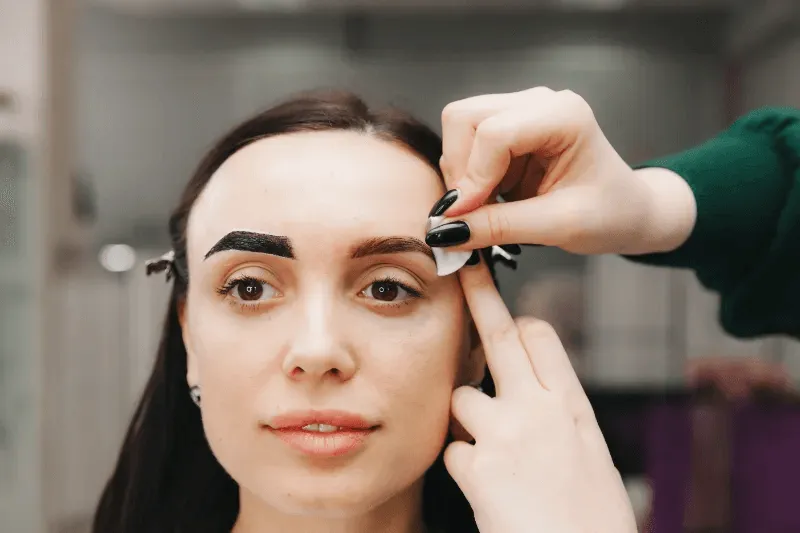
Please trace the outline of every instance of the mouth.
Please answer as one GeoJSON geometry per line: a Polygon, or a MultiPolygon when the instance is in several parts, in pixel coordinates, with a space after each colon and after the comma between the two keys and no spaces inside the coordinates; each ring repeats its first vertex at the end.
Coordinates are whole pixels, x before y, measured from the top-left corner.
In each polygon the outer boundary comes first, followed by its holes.
{"type": "Polygon", "coordinates": [[[314,423],[306,425],[299,429],[310,432],[327,433],[334,433],[344,431],[349,431],[362,430],[355,428],[343,427],[322,423],[314,423]]]}
{"type": "Polygon", "coordinates": [[[381,427],[380,424],[367,420],[359,415],[337,411],[290,413],[276,417],[266,424],[266,429],[295,451],[307,456],[316,457],[338,457],[355,453],[366,445],[370,436],[381,427]]]}

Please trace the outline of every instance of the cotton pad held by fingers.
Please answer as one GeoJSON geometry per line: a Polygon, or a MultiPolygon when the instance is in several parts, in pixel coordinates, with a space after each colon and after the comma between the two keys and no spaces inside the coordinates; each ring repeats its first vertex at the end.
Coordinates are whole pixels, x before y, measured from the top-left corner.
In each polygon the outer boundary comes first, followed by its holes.
{"type": "MultiPolygon", "coordinates": [[[[464,266],[472,255],[472,251],[450,251],[445,248],[433,247],[432,250],[437,267],[437,276],[446,276],[454,273],[464,266]]],[[[426,232],[441,225],[445,217],[442,216],[429,217],[426,232]]]]}

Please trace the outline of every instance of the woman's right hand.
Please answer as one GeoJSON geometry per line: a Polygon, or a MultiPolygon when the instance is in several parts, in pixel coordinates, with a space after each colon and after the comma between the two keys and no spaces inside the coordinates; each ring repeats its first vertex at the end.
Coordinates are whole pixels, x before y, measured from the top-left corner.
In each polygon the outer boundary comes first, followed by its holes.
{"type": "Polygon", "coordinates": [[[683,179],[666,169],[632,170],[618,154],[603,134],[589,105],[573,92],[535,88],[517,93],[478,96],[449,104],[443,111],[443,153],[441,165],[448,188],[460,190],[458,198],[445,213],[447,219],[427,236],[429,245],[466,250],[504,244],[534,244],[554,246],[580,254],[614,253],[635,254],[673,250],[687,239],[694,225],[696,208],[693,193],[683,179]],[[469,239],[464,242],[464,225],[452,226],[446,223],[464,221],[469,227],[469,239]],[[503,203],[494,203],[496,194],[502,195],[503,203]]]}

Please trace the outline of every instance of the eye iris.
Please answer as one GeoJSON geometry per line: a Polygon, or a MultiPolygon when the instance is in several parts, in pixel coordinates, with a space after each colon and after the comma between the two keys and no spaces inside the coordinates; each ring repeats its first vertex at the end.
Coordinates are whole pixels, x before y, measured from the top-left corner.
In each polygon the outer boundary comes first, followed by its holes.
{"type": "Polygon", "coordinates": [[[397,284],[388,282],[379,282],[374,284],[373,293],[374,299],[385,301],[392,301],[397,298],[399,291],[397,284]]]}
{"type": "Polygon", "coordinates": [[[259,299],[263,295],[264,289],[261,283],[254,280],[242,280],[238,285],[238,292],[240,299],[248,301],[254,301],[259,299]]]}

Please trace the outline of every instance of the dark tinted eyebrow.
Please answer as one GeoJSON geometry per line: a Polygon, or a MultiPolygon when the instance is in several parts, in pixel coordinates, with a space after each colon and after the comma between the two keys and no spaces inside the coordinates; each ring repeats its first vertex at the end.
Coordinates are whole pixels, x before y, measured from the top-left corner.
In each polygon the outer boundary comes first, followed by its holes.
{"type": "Polygon", "coordinates": [[[292,246],[291,241],[288,237],[245,231],[233,231],[221,238],[209,251],[205,256],[206,259],[215,254],[225,251],[234,250],[272,255],[291,259],[295,259],[292,246]]]}
{"type": "Polygon", "coordinates": [[[365,241],[356,246],[352,252],[352,258],[355,259],[373,255],[393,254],[413,252],[422,253],[434,261],[434,257],[431,248],[422,241],[422,240],[410,237],[384,237],[382,238],[373,238],[365,241]]]}

